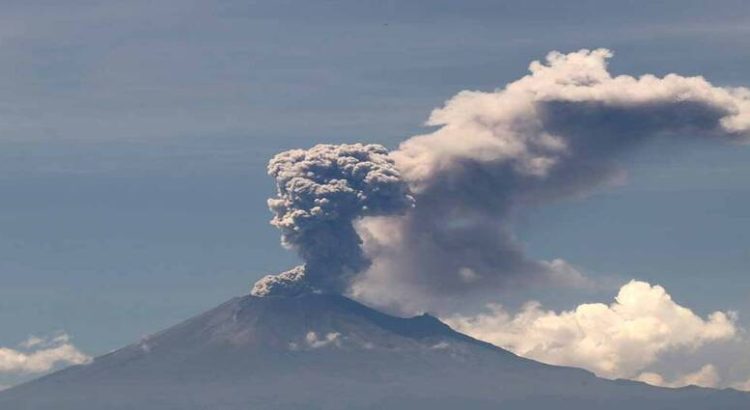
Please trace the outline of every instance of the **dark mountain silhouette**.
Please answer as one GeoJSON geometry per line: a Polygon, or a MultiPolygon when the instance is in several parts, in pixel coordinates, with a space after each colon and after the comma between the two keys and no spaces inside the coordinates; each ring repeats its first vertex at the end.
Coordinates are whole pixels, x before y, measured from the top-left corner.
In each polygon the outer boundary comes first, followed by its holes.
{"type": "Polygon", "coordinates": [[[734,391],[696,388],[662,389],[635,382],[602,380],[583,370],[540,364],[456,332],[430,315],[402,318],[386,315],[346,298],[333,295],[307,294],[295,297],[245,297],[233,299],[216,308],[141,341],[98,358],[88,365],[71,367],[0,393],[0,410],[188,410],[311,409],[557,409],[616,409],[750,410],[750,395],[734,391]]]}

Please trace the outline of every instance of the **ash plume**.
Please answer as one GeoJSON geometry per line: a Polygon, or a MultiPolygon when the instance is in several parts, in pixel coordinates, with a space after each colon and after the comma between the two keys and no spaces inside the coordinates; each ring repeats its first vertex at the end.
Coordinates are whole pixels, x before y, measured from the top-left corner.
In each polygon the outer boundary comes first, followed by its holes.
{"type": "Polygon", "coordinates": [[[576,286],[585,285],[585,278],[564,260],[542,261],[530,258],[512,232],[514,216],[525,209],[569,197],[584,195],[597,187],[623,181],[624,172],[616,161],[634,148],[656,138],[682,139],[700,137],[730,141],[747,141],[750,136],[750,90],[743,88],[720,88],[699,77],[687,77],[671,74],[661,78],[649,74],[638,77],[610,74],[606,63],[613,53],[604,49],[565,53],[551,52],[544,62],[531,62],[530,74],[493,92],[462,91],[431,113],[427,125],[439,127],[435,132],[406,139],[392,155],[414,195],[417,205],[404,216],[367,219],[360,226],[367,252],[374,262],[368,272],[358,277],[351,293],[373,304],[435,306],[445,302],[445,298],[470,292],[495,291],[499,288],[543,282],[576,286]]]}
{"type": "Polygon", "coordinates": [[[318,145],[308,150],[292,150],[278,154],[269,162],[268,173],[276,179],[277,197],[268,200],[269,207],[274,214],[271,223],[282,231],[282,245],[297,251],[304,261],[304,265],[278,275],[270,275],[257,282],[252,293],[261,296],[281,294],[286,295],[309,291],[318,291],[342,293],[347,289],[354,275],[369,267],[369,261],[361,247],[362,242],[352,223],[363,217],[401,214],[412,206],[413,200],[393,161],[383,146],[371,144],[339,145],[318,145]]]}
{"type": "Polygon", "coordinates": [[[700,137],[725,141],[746,142],[750,137],[750,89],[716,87],[701,77],[612,75],[607,68],[610,50],[600,49],[565,53],[551,52],[543,62],[532,61],[529,74],[492,92],[462,91],[432,112],[426,125],[438,127],[434,132],[409,138],[390,154],[381,145],[320,145],[308,150],[295,150],[280,154],[269,164],[269,173],[277,179],[278,197],[268,202],[275,215],[272,223],[281,229],[283,244],[300,252],[306,266],[259,281],[254,294],[294,293],[319,290],[347,293],[374,305],[419,309],[438,306],[451,297],[537,283],[584,287],[588,280],[564,259],[537,260],[527,255],[512,230],[515,217],[526,209],[589,193],[596,188],[623,181],[625,174],[617,161],[635,148],[659,138],[683,139],[700,137]]]}

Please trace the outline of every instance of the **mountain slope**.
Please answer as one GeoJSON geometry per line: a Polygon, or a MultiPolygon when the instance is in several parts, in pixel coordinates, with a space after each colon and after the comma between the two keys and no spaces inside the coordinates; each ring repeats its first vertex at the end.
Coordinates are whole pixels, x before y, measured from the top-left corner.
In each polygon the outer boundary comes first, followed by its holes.
{"type": "Polygon", "coordinates": [[[456,332],[433,317],[425,315],[407,319],[385,315],[342,296],[309,294],[296,297],[238,297],[212,310],[127,347],[98,358],[90,365],[72,367],[0,393],[0,409],[25,410],[84,410],[123,409],[155,410],[324,409],[588,409],[593,408],[626,409],[750,409],[750,395],[737,392],[694,388],[674,390],[656,388],[633,382],[600,380],[584,370],[542,365],[456,332]]]}

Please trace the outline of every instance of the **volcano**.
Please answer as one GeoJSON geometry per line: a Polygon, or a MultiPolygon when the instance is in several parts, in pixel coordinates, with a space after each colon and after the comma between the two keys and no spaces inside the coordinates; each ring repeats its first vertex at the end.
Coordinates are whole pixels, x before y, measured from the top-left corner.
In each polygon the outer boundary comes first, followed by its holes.
{"type": "Polygon", "coordinates": [[[431,315],[403,318],[386,315],[340,295],[305,294],[294,297],[239,297],[173,327],[94,360],[90,365],[74,366],[0,393],[0,410],[209,410],[288,409],[507,409],[675,409],[686,410],[725,409],[750,410],[750,395],[732,390],[718,390],[698,388],[664,389],[630,381],[601,379],[584,370],[546,365],[529,360],[455,331],[431,315]]]}

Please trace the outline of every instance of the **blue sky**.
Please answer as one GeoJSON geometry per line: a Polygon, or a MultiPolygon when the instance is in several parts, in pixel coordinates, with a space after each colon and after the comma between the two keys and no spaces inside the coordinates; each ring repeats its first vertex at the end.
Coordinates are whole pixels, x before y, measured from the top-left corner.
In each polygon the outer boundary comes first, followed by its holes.
{"type": "MultiPolygon", "coordinates": [[[[717,85],[750,86],[750,4],[744,1],[573,1],[467,1],[321,1],[317,2],[255,1],[67,2],[5,1],[0,19],[0,274],[0,346],[14,346],[31,336],[67,331],[81,350],[93,355],[109,351],[247,291],[258,277],[293,266],[297,257],[281,248],[265,202],[274,187],[264,171],[267,160],[277,151],[324,142],[378,142],[394,148],[403,138],[426,131],[422,124],[431,110],[462,89],[492,90],[525,74],[529,62],[553,50],[605,47],[615,51],[612,72],[703,75],[717,85]]],[[[630,174],[627,185],[600,191],[591,197],[544,207],[524,216],[516,229],[531,255],[542,258],[563,257],[593,277],[636,278],[664,285],[675,299],[703,315],[714,310],[738,310],[742,326],[750,326],[749,234],[750,228],[750,148],[696,141],[676,147],[662,142],[632,154],[623,164],[630,174]]],[[[500,296],[511,308],[534,296],[553,308],[567,308],[582,302],[580,293],[527,291],[500,296]]],[[[586,294],[586,300],[610,300],[613,289],[586,294]]]]}

